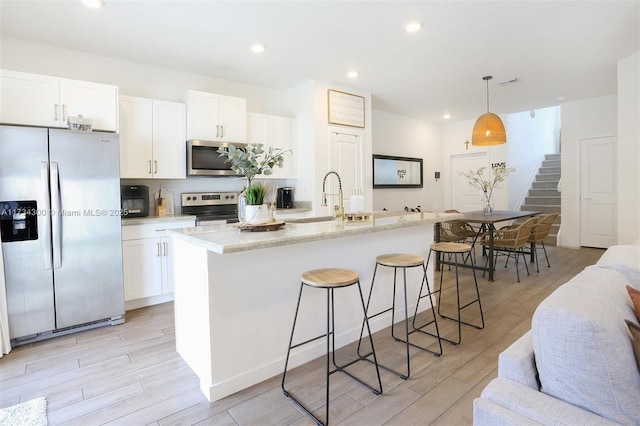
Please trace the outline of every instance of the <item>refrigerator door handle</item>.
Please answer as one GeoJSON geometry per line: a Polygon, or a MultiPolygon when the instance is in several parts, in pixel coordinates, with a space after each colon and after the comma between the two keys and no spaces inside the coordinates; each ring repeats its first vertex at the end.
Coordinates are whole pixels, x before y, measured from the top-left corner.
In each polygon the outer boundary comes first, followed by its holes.
{"type": "MultiPolygon", "coordinates": [[[[45,226],[42,238],[42,242],[44,265],[44,269],[48,270],[52,268],[51,239],[51,226],[45,226]]],[[[49,173],[48,162],[41,162],[41,182],[43,190],[43,197],[45,201],[44,206],[40,206],[40,210],[50,208],[51,202],[49,188],[49,173]]],[[[48,217],[45,213],[43,216],[46,218],[48,217]]]]}
{"type": "Polygon", "coordinates": [[[61,200],[58,163],[56,162],[51,162],[51,200],[52,230],[53,252],[53,256],[54,268],[59,268],[62,266],[61,253],[62,246],[61,237],[61,222],[62,218],[61,205],[61,200]]]}

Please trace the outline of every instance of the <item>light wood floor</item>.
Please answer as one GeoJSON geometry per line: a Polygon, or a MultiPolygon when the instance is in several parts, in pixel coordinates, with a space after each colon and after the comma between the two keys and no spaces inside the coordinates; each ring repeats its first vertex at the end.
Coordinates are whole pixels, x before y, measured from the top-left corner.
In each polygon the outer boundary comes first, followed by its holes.
{"type": "MultiPolygon", "coordinates": [[[[186,425],[194,424],[245,425],[309,425],[314,424],[282,395],[279,376],[214,403],[208,403],[199,390],[197,379],[175,351],[173,312],[172,303],[127,312],[125,324],[92,330],[16,348],[8,355],[0,359],[0,408],[41,396],[47,397],[49,424],[186,425]]],[[[332,374],[330,424],[359,425],[468,425],[472,423],[472,402],[491,379],[497,376],[497,358],[499,353],[529,329],[532,313],[541,300],[585,267],[596,262],[603,251],[596,249],[570,249],[550,247],[551,268],[541,265],[540,273],[531,265],[531,276],[527,276],[521,263],[521,283],[516,283],[513,260],[507,269],[499,262],[495,282],[491,283],[479,276],[479,281],[486,326],[483,331],[463,326],[462,343],[457,346],[444,343],[444,354],[439,358],[425,352],[412,350],[411,377],[405,381],[381,369],[384,393],[378,397],[341,373],[332,374]]],[[[323,362],[316,360],[291,371],[287,378],[288,386],[319,414],[324,417],[324,380],[318,370],[323,362]]],[[[398,369],[404,369],[403,344],[392,342],[387,328],[374,336],[379,362],[398,369]]],[[[361,376],[372,377],[372,364],[361,362],[352,367],[361,376]]],[[[454,329],[449,321],[440,320],[441,333],[451,336],[454,329]]],[[[468,269],[461,272],[463,287],[468,287],[471,274],[468,269]]],[[[451,292],[444,292],[442,308],[451,306],[451,292]]],[[[454,274],[445,270],[445,290],[454,274]]],[[[466,312],[471,318],[478,313],[471,306],[466,312]]],[[[347,356],[352,346],[339,351],[340,356],[347,356]]]]}

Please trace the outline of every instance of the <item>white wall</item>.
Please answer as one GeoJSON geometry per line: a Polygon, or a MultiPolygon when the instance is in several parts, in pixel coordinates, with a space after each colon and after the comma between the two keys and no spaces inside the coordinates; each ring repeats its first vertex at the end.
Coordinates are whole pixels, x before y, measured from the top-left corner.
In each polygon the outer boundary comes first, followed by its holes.
{"type": "MultiPolygon", "coordinates": [[[[442,149],[443,126],[385,112],[373,110],[373,153],[383,155],[423,158],[423,188],[373,189],[373,210],[380,210],[384,208],[391,211],[402,210],[406,206],[413,208],[420,205],[423,211],[444,211],[444,188],[442,178],[437,183],[434,178],[434,171],[443,172],[442,149]]],[[[371,163],[371,156],[365,160],[371,163]]]]}
{"type": "Polygon", "coordinates": [[[509,165],[518,167],[515,173],[508,177],[508,208],[513,211],[520,208],[537,173],[546,154],[554,154],[558,152],[560,132],[560,122],[561,114],[559,106],[535,110],[535,114],[533,118],[529,111],[508,115],[506,124],[508,140],[508,153],[509,165]]]}
{"type": "MultiPolygon", "coordinates": [[[[582,139],[617,135],[618,118],[617,113],[617,95],[610,95],[577,102],[563,103],[561,112],[562,128],[561,150],[562,156],[562,180],[561,207],[562,223],[558,244],[562,246],[580,247],[580,140],[582,139]]],[[[638,167],[638,162],[634,161],[633,167],[638,167]]],[[[623,163],[631,160],[627,158],[623,158],[623,163]]],[[[637,114],[634,122],[637,123],[637,114]]],[[[637,210],[633,214],[638,215],[637,210]]]]}
{"type": "Polygon", "coordinates": [[[629,244],[640,238],[640,112],[640,51],[618,62],[618,192],[619,197],[618,210],[618,244],[629,244]]]}

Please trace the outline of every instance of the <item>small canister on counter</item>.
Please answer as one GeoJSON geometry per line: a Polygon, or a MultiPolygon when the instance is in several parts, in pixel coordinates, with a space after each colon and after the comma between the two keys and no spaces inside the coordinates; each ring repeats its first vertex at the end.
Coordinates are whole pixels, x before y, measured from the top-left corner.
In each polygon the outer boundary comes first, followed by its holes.
{"type": "Polygon", "coordinates": [[[281,187],[277,189],[276,207],[283,209],[290,209],[294,207],[293,196],[293,187],[281,187]]]}

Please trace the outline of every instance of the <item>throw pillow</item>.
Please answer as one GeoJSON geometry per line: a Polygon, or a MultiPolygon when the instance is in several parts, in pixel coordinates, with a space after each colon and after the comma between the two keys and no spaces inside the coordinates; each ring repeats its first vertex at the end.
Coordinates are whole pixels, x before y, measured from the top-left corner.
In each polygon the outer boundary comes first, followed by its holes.
{"type": "Polygon", "coordinates": [[[628,320],[625,320],[631,333],[632,339],[632,344],[639,372],[640,372],[640,325],[634,323],[628,320]]]}
{"type": "Polygon", "coordinates": [[[640,321],[640,291],[637,290],[628,285],[627,284],[626,288],[630,297],[632,301],[636,317],[637,317],[638,321],[640,321]]]}

